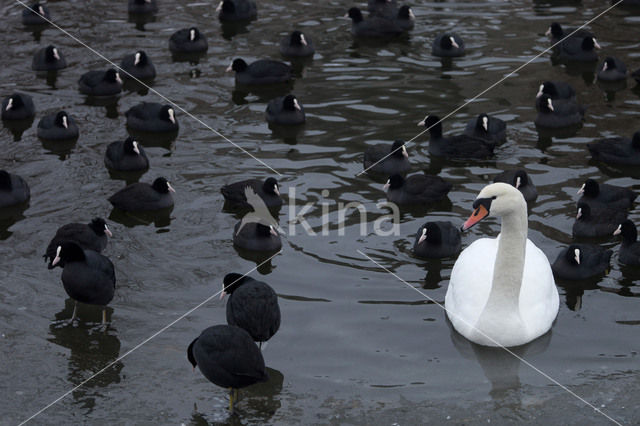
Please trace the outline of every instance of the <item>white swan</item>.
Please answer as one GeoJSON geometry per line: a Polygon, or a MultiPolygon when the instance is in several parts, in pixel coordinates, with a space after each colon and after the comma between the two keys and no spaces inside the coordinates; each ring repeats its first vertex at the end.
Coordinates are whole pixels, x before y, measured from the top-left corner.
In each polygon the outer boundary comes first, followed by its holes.
{"type": "Polygon", "coordinates": [[[502,218],[501,232],[496,239],[484,238],[476,240],[461,253],[454,265],[445,299],[447,314],[454,328],[470,341],[487,346],[515,346],[525,344],[546,333],[551,327],[559,309],[559,297],[549,262],[545,254],[527,238],[527,208],[525,200],[519,190],[505,183],[495,183],[482,188],[473,205],[475,210],[463,226],[463,231],[488,216],[497,216],[502,218]]]}

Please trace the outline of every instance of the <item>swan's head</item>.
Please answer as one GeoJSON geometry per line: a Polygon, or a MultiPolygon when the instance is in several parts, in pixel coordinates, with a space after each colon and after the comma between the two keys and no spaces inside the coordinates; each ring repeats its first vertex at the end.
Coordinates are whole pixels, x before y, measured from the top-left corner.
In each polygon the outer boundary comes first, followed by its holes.
{"type": "Polygon", "coordinates": [[[486,217],[492,216],[495,217],[501,217],[519,211],[526,211],[526,202],[521,192],[511,185],[504,183],[493,183],[483,188],[477,197],[473,204],[474,211],[463,225],[462,230],[468,229],[486,217]]]}

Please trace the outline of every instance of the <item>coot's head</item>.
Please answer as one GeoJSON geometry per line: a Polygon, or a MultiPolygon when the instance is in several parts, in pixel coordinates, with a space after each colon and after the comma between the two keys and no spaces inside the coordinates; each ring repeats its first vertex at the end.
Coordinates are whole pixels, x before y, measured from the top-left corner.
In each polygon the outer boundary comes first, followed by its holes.
{"type": "Polygon", "coordinates": [[[134,66],[138,66],[141,67],[147,65],[148,61],[148,57],[144,51],[137,51],[134,56],[134,66]]]}
{"type": "Polygon", "coordinates": [[[173,108],[169,105],[165,105],[160,109],[159,114],[160,119],[164,120],[165,121],[169,121],[174,124],[176,123],[175,112],[173,108]]]}
{"type": "Polygon", "coordinates": [[[300,105],[297,100],[295,96],[291,94],[287,94],[283,99],[283,109],[287,110],[288,111],[300,111],[301,109],[300,105]]]}
{"type": "Polygon", "coordinates": [[[565,254],[566,259],[571,265],[578,266],[580,265],[583,259],[583,258],[580,247],[576,245],[570,245],[567,250],[565,254]]]}
{"type": "Polygon", "coordinates": [[[224,298],[225,295],[229,295],[233,293],[239,286],[243,284],[248,277],[242,275],[237,273],[229,273],[224,277],[223,282],[222,290],[220,298],[224,298]]]}
{"type": "Polygon", "coordinates": [[[88,226],[94,231],[97,236],[107,235],[109,237],[113,237],[112,233],[109,229],[104,219],[99,217],[95,217],[88,226]]]}
{"type": "Polygon", "coordinates": [[[420,236],[418,241],[418,245],[426,241],[431,244],[440,244],[442,240],[441,231],[438,225],[432,222],[428,222],[419,230],[420,236]]]}
{"type": "Polygon", "coordinates": [[[449,50],[454,48],[458,48],[460,47],[458,43],[457,43],[452,35],[448,34],[444,34],[441,38],[440,42],[440,46],[442,49],[449,50]]]}
{"type": "Polygon", "coordinates": [[[404,184],[405,180],[402,176],[398,174],[393,174],[388,180],[383,187],[383,189],[385,192],[389,190],[393,190],[401,188],[404,184]]]}
{"type": "Polygon", "coordinates": [[[45,48],[45,61],[48,62],[53,62],[57,61],[61,59],[60,54],[58,50],[55,46],[51,45],[50,45],[45,48]]]}
{"type": "Polygon", "coordinates": [[[226,72],[234,71],[237,72],[242,72],[246,70],[248,66],[246,62],[242,59],[238,58],[233,60],[233,61],[226,70],[226,72]]]}
{"type": "Polygon", "coordinates": [[[404,158],[408,159],[408,154],[403,140],[395,140],[391,148],[391,156],[392,156],[399,159],[404,158]]]}
{"type": "Polygon", "coordinates": [[[105,72],[105,75],[104,80],[110,83],[118,83],[123,84],[118,72],[115,69],[111,68],[105,72]]]}
{"type": "Polygon", "coordinates": [[[619,225],[615,231],[614,231],[613,235],[622,235],[623,242],[627,244],[632,244],[636,242],[637,238],[637,229],[635,225],[631,220],[627,219],[619,225]]]}
{"type": "Polygon", "coordinates": [[[564,32],[560,24],[556,22],[553,22],[548,29],[545,34],[545,35],[549,36],[550,35],[554,38],[558,39],[562,37],[564,34],[564,32]]]}
{"type": "Polygon", "coordinates": [[[85,260],[85,256],[84,252],[80,246],[74,242],[67,241],[69,242],[64,242],[59,245],[56,250],[56,255],[51,264],[53,268],[58,265],[64,268],[67,263],[85,260]]]}
{"type": "Polygon", "coordinates": [[[404,5],[399,8],[397,16],[398,19],[407,20],[415,20],[415,16],[409,5],[404,5]]]}
{"type": "Polygon", "coordinates": [[[55,125],[66,129],[69,125],[69,118],[68,114],[64,111],[59,111],[56,115],[54,121],[55,125]]]}
{"type": "Polygon", "coordinates": [[[173,188],[167,180],[163,177],[159,177],[154,180],[154,181],[152,185],[153,189],[160,193],[165,194],[169,192],[175,192],[174,188],[173,188]]]}
{"type": "Polygon", "coordinates": [[[596,39],[593,37],[585,37],[583,40],[581,47],[582,47],[582,50],[587,51],[592,51],[595,49],[600,49],[601,47],[598,43],[596,39]]]}
{"type": "Polygon", "coordinates": [[[291,33],[290,38],[290,44],[294,46],[307,46],[308,44],[306,39],[303,33],[297,30],[296,30],[291,33]]]}
{"type": "Polygon", "coordinates": [[[123,146],[125,153],[129,154],[130,155],[140,155],[140,151],[138,143],[133,137],[129,136],[124,142],[123,146]]]}
{"type": "Polygon", "coordinates": [[[584,196],[591,198],[598,197],[600,190],[598,182],[593,179],[589,178],[583,184],[579,190],[577,194],[584,194],[584,196]]]}
{"type": "Polygon", "coordinates": [[[362,22],[364,18],[360,9],[356,7],[353,7],[348,10],[347,16],[352,19],[353,23],[357,23],[362,22]]]}
{"type": "Polygon", "coordinates": [[[272,177],[268,177],[264,182],[263,185],[263,191],[268,194],[273,195],[280,196],[279,188],[278,183],[276,179],[272,177]]]}

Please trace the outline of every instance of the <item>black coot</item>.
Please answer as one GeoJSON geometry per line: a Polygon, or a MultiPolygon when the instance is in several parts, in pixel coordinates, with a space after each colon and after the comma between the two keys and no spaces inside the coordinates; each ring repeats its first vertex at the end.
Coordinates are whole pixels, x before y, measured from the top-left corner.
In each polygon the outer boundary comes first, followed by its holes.
{"type": "Polygon", "coordinates": [[[418,123],[418,126],[423,126],[429,129],[430,137],[428,148],[430,153],[436,156],[445,157],[454,159],[473,158],[483,159],[493,156],[493,152],[495,147],[495,143],[479,138],[463,134],[451,136],[443,136],[442,131],[442,124],[437,116],[433,115],[428,115],[424,120],[418,123]]]}
{"type": "Polygon", "coordinates": [[[206,329],[195,339],[189,345],[187,351],[187,358],[194,368],[198,366],[203,375],[215,385],[230,389],[229,411],[233,411],[234,400],[238,399],[237,390],[260,382],[264,382],[268,380],[263,357],[261,351],[246,331],[238,327],[226,325],[216,325],[206,329]]]}
{"type": "Polygon", "coordinates": [[[92,96],[111,96],[120,93],[122,89],[122,81],[117,71],[113,68],[105,71],[90,71],[82,75],[79,81],[79,89],[81,93],[92,96]]]}
{"type": "Polygon", "coordinates": [[[600,184],[593,179],[587,179],[578,191],[578,195],[582,195],[578,202],[584,202],[592,206],[604,205],[609,208],[628,209],[632,207],[634,201],[638,194],[627,188],[606,184],[600,184]]]}
{"type": "Polygon", "coordinates": [[[624,210],[608,208],[606,205],[591,205],[581,202],[577,204],[576,218],[572,230],[573,237],[599,237],[610,236],[615,230],[617,226],[627,218],[627,212],[624,210]]]}
{"type": "Polygon", "coordinates": [[[295,96],[289,93],[288,95],[272,99],[268,104],[266,110],[266,121],[273,124],[294,125],[303,124],[306,120],[304,109],[295,96]]]}
{"type": "Polygon", "coordinates": [[[124,211],[152,211],[172,207],[174,202],[171,192],[176,192],[165,178],[159,177],[151,184],[140,182],[133,183],[112,195],[109,200],[113,206],[124,211]]]}
{"type": "Polygon", "coordinates": [[[60,244],[56,249],[55,259],[51,262],[52,266],[60,265],[63,269],[61,276],[64,288],[68,295],[76,302],[71,320],[76,317],[77,302],[103,306],[103,324],[106,323],[106,306],[114,297],[116,278],[113,264],[108,258],[92,250],[83,250],[77,243],[67,241],[60,244]]]}
{"type": "Polygon", "coordinates": [[[622,241],[619,252],[618,257],[619,262],[628,265],[636,266],[640,265],[640,244],[637,240],[637,229],[634,223],[630,220],[625,220],[618,226],[614,232],[614,235],[622,235],[622,241]]]}
{"type": "Polygon", "coordinates": [[[0,170],[0,208],[8,207],[26,202],[30,197],[30,188],[23,178],[15,174],[11,174],[4,170],[0,170]]]}
{"type": "Polygon", "coordinates": [[[279,83],[283,83],[291,80],[293,76],[291,67],[285,63],[280,61],[265,59],[258,60],[248,64],[242,59],[237,58],[233,61],[226,70],[226,72],[234,71],[236,83],[242,85],[259,85],[279,83]]]}
{"type": "Polygon", "coordinates": [[[260,223],[252,222],[246,223],[238,222],[234,227],[233,242],[234,246],[241,249],[254,252],[274,252],[278,251],[282,248],[282,244],[280,236],[276,230],[271,226],[264,225],[260,223]]]}
{"type": "Polygon", "coordinates": [[[174,109],[169,105],[164,105],[157,103],[144,102],[130,108],[125,114],[126,118],[126,125],[131,129],[144,132],[162,132],[164,133],[175,132],[179,130],[179,124],[176,117],[174,109]]]}
{"type": "Polygon", "coordinates": [[[619,59],[614,57],[607,57],[599,66],[597,70],[597,79],[601,81],[615,81],[626,80],[627,76],[627,68],[625,64],[619,59]]]}
{"type": "Polygon", "coordinates": [[[275,178],[271,177],[264,180],[254,179],[244,180],[226,185],[221,188],[221,192],[225,199],[225,203],[232,208],[253,208],[247,203],[247,199],[245,193],[245,188],[250,187],[265,203],[268,208],[280,208],[283,203],[280,193],[278,183],[275,178]]]}
{"type": "Polygon", "coordinates": [[[43,25],[47,24],[51,19],[50,12],[47,6],[37,2],[27,8],[23,9],[22,14],[22,23],[25,25],[43,25]]]}
{"type": "Polygon", "coordinates": [[[416,234],[413,249],[414,256],[431,259],[438,259],[457,255],[461,249],[461,239],[459,227],[455,226],[449,222],[439,221],[428,222],[421,226],[416,234]]]}
{"type": "Polygon", "coordinates": [[[409,5],[404,5],[399,8],[396,16],[394,22],[398,27],[404,31],[410,30],[414,28],[415,20],[415,16],[409,5]]]}
{"type": "Polygon", "coordinates": [[[467,124],[465,128],[464,134],[485,140],[495,144],[499,144],[506,141],[506,124],[503,120],[485,113],[481,113],[476,117],[470,120],[467,124]]]}
{"type": "Polygon", "coordinates": [[[385,190],[388,200],[399,205],[425,205],[435,203],[445,198],[452,187],[451,183],[447,182],[439,176],[435,176],[420,174],[416,174],[409,176],[405,179],[399,174],[391,176],[383,188],[385,190]]]}
{"type": "Polygon", "coordinates": [[[552,270],[556,278],[568,280],[584,280],[607,272],[612,254],[612,250],[606,250],[599,246],[590,244],[573,244],[562,250],[552,265],[552,270]]]}
{"type": "Polygon", "coordinates": [[[36,71],[53,71],[62,69],[67,67],[67,63],[65,58],[59,49],[52,45],[42,48],[35,52],[32,62],[32,69],[36,71]]]}
{"type": "Polygon", "coordinates": [[[192,27],[179,30],[170,36],[169,43],[169,48],[172,53],[205,53],[208,49],[208,43],[206,38],[196,27],[192,27]]]}
{"type": "Polygon", "coordinates": [[[550,37],[551,44],[554,44],[566,37],[577,38],[582,39],[586,37],[594,37],[593,33],[585,29],[581,29],[577,30],[577,32],[575,28],[563,28],[558,22],[553,22],[548,29],[545,34],[550,37]]]}
{"type": "Polygon", "coordinates": [[[262,281],[258,281],[248,276],[243,276],[236,273],[231,273],[224,276],[223,292],[220,296],[229,295],[226,306],[226,318],[229,325],[240,327],[248,332],[254,341],[261,343],[269,340],[279,329],[281,317],[277,294],[272,287],[262,281]]]}
{"type": "Polygon", "coordinates": [[[295,29],[295,31],[281,39],[280,44],[280,52],[283,56],[292,57],[309,57],[314,55],[315,49],[313,42],[310,37],[295,29]]]}
{"type": "Polygon", "coordinates": [[[526,171],[522,169],[511,170],[505,171],[495,176],[493,182],[501,182],[509,184],[520,190],[526,202],[529,204],[533,203],[537,198],[538,194],[535,186],[526,171]]]}
{"type": "Polygon", "coordinates": [[[3,99],[1,109],[2,107],[1,116],[2,120],[23,120],[33,118],[35,115],[35,108],[31,96],[20,93],[15,93],[3,99]]]}
{"type": "Polygon", "coordinates": [[[130,136],[123,141],[117,141],[109,144],[105,153],[104,162],[107,168],[119,171],[143,171],[149,169],[149,161],[143,147],[130,136]]]}
{"type": "Polygon", "coordinates": [[[152,14],[157,12],[158,8],[156,0],[128,0],[128,13],[133,14],[152,14]]]}
{"type": "Polygon", "coordinates": [[[371,38],[376,39],[396,36],[401,34],[405,31],[392,19],[379,16],[373,15],[366,19],[365,20],[360,9],[356,7],[352,7],[348,12],[348,16],[351,18],[352,22],[351,32],[353,36],[361,38],[371,38]]]}
{"type": "Polygon", "coordinates": [[[606,163],[624,165],[640,165],[640,131],[636,131],[631,139],[627,138],[617,137],[603,139],[595,142],[588,143],[587,146],[593,158],[606,163]]]}
{"type": "Polygon", "coordinates": [[[548,95],[544,94],[536,99],[536,106],[538,110],[538,114],[534,122],[536,126],[544,128],[552,128],[556,129],[566,127],[580,125],[583,119],[585,110],[582,106],[571,100],[562,100],[564,99],[552,100],[548,95]]]}
{"type": "Polygon", "coordinates": [[[367,8],[371,16],[377,16],[389,19],[392,19],[396,17],[398,12],[397,0],[368,0],[368,6],[367,8]]]}
{"type": "Polygon", "coordinates": [[[575,90],[569,83],[558,81],[545,81],[540,85],[539,90],[536,96],[537,98],[545,94],[549,96],[553,100],[559,99],[570,100],[575,100],[576,95],[575,90]]]}
{"type": "Polygon", "coordinates": [[[37,136],[42,139],[49,140],[67,140],[79,138],[79,129],[74,119],[64,111],[59,111],[59,112],[45,116],[39,121],[37,128],[37,136]]]}
{"type": "Polygon", "coordinates": [[[227,22],[249,21],[257,18],[257,6],[255,0],[222,0],[216,9],[220,21],[227,22]]]}
{"type": "Polygon", "coordinates": [[[459,57],[465,55],[465,49],[463,40],[455,33],[445,33],[437,36],[432,45],[432,55],[440,57],[459,57]]]}
{"type": "Polygon", "coordinates": [[[124,57],[121,63],[121,67],[125,72],[122,73],[122,79],[130,79],[130,76],[134,77],[139,80],[151,80],[155,78],[156,74],[156,70],[151,60],[144,51],[141,50],[124,57]]]}
{"type": "Polygon", "coordinates": [[[87,224],[77,223],[72,223],[66,224],[60,227],[48,245],[44,257],[49,263],[49,269],[53,268],[52,262],[56,255],[57,248],[64,242],[70,241],[75,243],[85,250],[92,250],[96,252],[101,252],[107,246],[108,238],[113,236],[104,219],[97,217],[87,224]]]}
{"type": "Polygon", "coordinates": [[[563,61],[570,62],[594,62],[598,60],[598,55],[596,49],[601,48],[594,37],[570,37],[560,43],[559,48],[557,51],[557,58],[563,61]]]}
{"type": "Polygon", "coordinates": [[[386,176],[390,176],[395,174],[404,175],[410,170],[411,166],[408,158],[408,154],[403,140],[396,140],[390,145],[386,143],[382,144],[378,144],[368,147],[364,154],[364,169],[368,172],[384,174],[386,176]]]}

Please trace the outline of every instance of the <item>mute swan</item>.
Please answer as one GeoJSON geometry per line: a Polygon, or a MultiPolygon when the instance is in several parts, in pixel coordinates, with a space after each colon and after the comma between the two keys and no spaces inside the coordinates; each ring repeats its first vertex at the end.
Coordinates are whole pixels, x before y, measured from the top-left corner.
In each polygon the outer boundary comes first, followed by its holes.
{"type": "Polygon", "coordinates": [[[445,299],[447,314],[454,328],[465,337],[475,343],[488,346],[515,346],[525,344],[546,333],[551,327],[559,309],[559,298],[549,261],[543,252],[527,239],[527,205],[520,191],[506,183],[495,183],[482,188],[473,205],[475,210],[463,226],[464,231],[489,215],[502,217],[501,232],[496,239],[484,238],[475,241],[461,253],[454,265],[445,299]]]}

